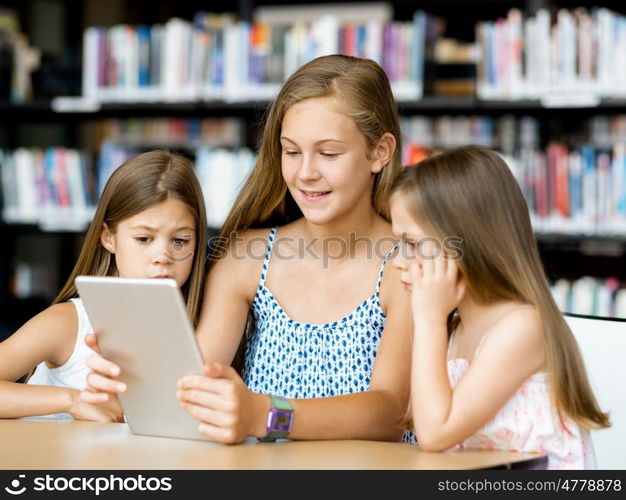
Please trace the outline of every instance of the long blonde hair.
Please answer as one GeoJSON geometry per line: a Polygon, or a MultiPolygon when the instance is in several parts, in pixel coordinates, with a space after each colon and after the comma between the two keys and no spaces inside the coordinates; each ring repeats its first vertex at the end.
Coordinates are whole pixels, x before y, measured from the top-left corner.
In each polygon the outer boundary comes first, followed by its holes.
{"type": "Polygon", "coordinates": [[[287,79],[269,110],[264,127],[257,162],[236,200],[221,230],[220,237],[227,241],[234,232],[242,229],[273,225],[281,225],[300,218],[302,214],[290,194],[282,177],[280,136],[283,118],[290,107],[304,100],[331,96],[335,97],[339,112],[353,119],[363,135],[370,150],[375,146],[385,133],[391,133],[397,140],[396,150],[390,163],[379,173],[375,174],[372,196],[372,204],[376,212],[388,220],[388,200],[392,181],[401,168],[401,136],[397,109],[388,79],[383,69],[372,60],[342,55],[330,55],[317,58],[302,66],[287,79]]]}
{"type": "Polygon", "coordinates": [[[105,223],[110,231],[114,232],[121,221],[171,197],[178,199],[185,204],[194,219],[196,230],[196,244],[190,277],[181,289],[186,301],[188,314],[194,325],[197,325],[202,296],[206,257],[207,227],[206,210],[201,188],[191,163],[184,156],[166,151],[156,150],[138,155],[128,160],[113,172],[102,193],[93,219],[88,229],[78,260],[65,285],[53,303],[65,302],[78,294],[73,280],[79,275],[104,276],[113,276],[117,274],[114,256],[102,246],[100,238],[105,223]]]}
{"type": "MultiPolygon", "coordinates": [[[[610,426],[608,415],[600,410],[590,386],[576,341],[551,294],[533,234],[527,206],[518,184],[508,166],[498,154],[486,148],[478,146],[465,146],[429,158],[412,167],[406,168],[394,182],[392,192],[405,195],[409,209],[414,219],[434,236],[442,240],[452,236],[461,238],[462,258],[457,263],[472,295],[483,304],[501,300],[517,301],[534,305],[540,316],[547,353],[547,369],[554,401],[561,423],[565,414],[584,428],[601,428],[610,426]]],[[[456,326],[455,321],[449,321],[449,331],[456,326]]]]}

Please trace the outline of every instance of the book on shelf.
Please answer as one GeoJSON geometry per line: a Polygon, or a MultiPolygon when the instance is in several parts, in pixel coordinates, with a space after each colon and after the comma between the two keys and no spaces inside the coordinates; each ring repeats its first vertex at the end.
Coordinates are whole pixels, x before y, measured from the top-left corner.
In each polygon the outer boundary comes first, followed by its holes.
{"type": "Polygon", "coordinates": [[[173,17],[162,25],[118,25],[108,28],[92,26],[86,29],[83,38],[83,98],[98,102],[184,102],[201,100],[254,101],[273,99],[285,79],[303,64],[321,55],[340,53],[370,58],[381,64],[389,76],[396,99],[420,99],[423,91],[423,67],[427,44],[440,34],[440,29],[434,29],[433,24],[441,25],[441,20],[417,10],[410,21],[393,21],[385,8],[372,8],[378,15],[371,17],[360,16],[351,8],[352,18],[346,20],[342,10],[326,6],[309,10],[316,16],[292,17],[280,22],[281,16],[274,17],[261,9],[255,22],[237,21],[232,14],[195,13],[193,21],[173,17]]]}
{"type": "Polygon", "coordinates": [[[256,156],[249,150],[245,148],[230,150],[224,148],[202,147],[196,152],[196,171],[202,187],[206,204],[208,225],[212,228],[218,228],[222,226],[242,186],[252,169],[256,161],[256,156]]]}
{"type": "Polygon", "coordinates": [[[155,118],[113,118],[94,121],[89,125],[88,138],[94,149],[99,149],[106,140],[131,147],[152,148],[158,149],[167,148],[194,150],[202,146],[242,147],[246,140],[246,128],[242,118],[191,118],[157,117],[155,118]]]}
{"type": "Polygon", "coordinates": [[[602,278],[596,278],[584,276],[576,280],[572,281],[561,278],[551,285],[551,291],[557,305],[562,312],[590,316],[626,318],[626,288],[616,277],[602,278]]]}
{"type": "Polygon", "coordinates": [[[415,115],[401,118],[401,128],[403,136],[403,161],[405,165],[415,163],[438,149],[447,149],[468,144],[480,144],[501,152],[519,183],[528,205],[534,229],[539,233],[597,236],[626,236],[626,115],[607,116],[595,116],[582,126],[590,130],[582,145],[573,147],[554,141],[541,148],[538,120],[530,117],[514,118],[511,114],[496,118],[489,116],[446,116],[432,117],[415,115]],[[607,130],[610,138],[614,143],[607,141],[607,130]],[[600,146],[593,144],[597,140],[600,146]]]}
{"type": "Polygon", "coordinates": [[[561,8],[552,13],[543,7],[533,15],[524,17],[519,9],[511,9],[505,18],[476,23],[476,38],[480,53],[478,69],[477,94],[484,99],[540,99],[545,106],[593,106],[598,104],[603,97],[625,97],[626,93],[623,83],[626,72],[626,24],[624,16],[605,8],[594,8],[590,10],[579,8],[571,10],[561,8]]]}
{"type": "Polygon", "coordinates": [[[92,196],[89,189],[91,173],[87,157],[78,151],[64,148],[50,148],[43,150],[36,148],[20,148],[12,152],[5,151],[0,155],[1,181],[4,201],[2,216],[5,223],[14,224],[37,224],[45,230],[84,230],[90,221],[94,210],[92,196]]]}
{"type": "Polygon", "coordinates": [[[57,290],[57,272],[55,267],[43,262],[29,262],[18,260],[13,267],[12,274],[10,281],[10,291],[13,296],[19,299],[39,298],[43,298],[47,300],[52,300],[57,290]]]}
{"type": "MultiPolygon", "coordinates": [[[[257,160],[255,154],[246,148],[236,148],[214,147],[205,145],[191,152],[194,157],[195,170],[203,190],[206,205],[208,226],[212,228],[219,228],[225,220],[242,185],[257,160]]],[[[98,185],[100,194],[112,172],[127,159],[149,148],[143,148],[137,145],[131,147],[111,141],[106,141],[103,145],[98,161],[98,185]]]]}

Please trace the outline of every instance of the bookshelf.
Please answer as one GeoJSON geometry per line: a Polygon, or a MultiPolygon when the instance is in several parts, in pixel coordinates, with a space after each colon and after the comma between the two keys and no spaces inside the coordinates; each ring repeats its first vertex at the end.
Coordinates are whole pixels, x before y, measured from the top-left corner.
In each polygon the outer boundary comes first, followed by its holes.
{"type": "MultiPolygon", "coordinates": [[[[138,99],[126,98],[85,99],[82,80],[85,30],[98,24],[108,29],[121,25],[165,25],[172,17],[192,21],[197,12],[206,10],[206,3],[195,0],[180,3],[169,0],[113,0],[104,4],[95,0],[6,0],[2,6],[15,12],[31,46],[40,51],[40,67],[32,76],[34,99],[18,103],[0,94],[0,148],[8,152],[23,148],[68,148],[85,155],[86,171],[97,179],[102,145],[101,129],[107,121],[184,120],[221,119],[241,123],[240,140],[222,146],[234,155],[239,148],[255,149],[260,125],[271,94],[216,95],[209,99],[202,96],[189,99],[138,99]]],[[[420,99],[398,93],[398,107],[403,119],[422,118],[435,121],[445,116],[452,120],[472,117],[497,123],[504,118],[517,127],[526,116],[537,122],[536,141],[542,153],[552,141],[560,141],[574,152],[586,142],[594,115],[604,116],[608,120],[626,113],[626,96],[600,95],[594,100],[551,100],[523,97],[512,100],[500,97],[478,97],[476,93],[461,95],[433,95],[433,80],[449,72],[467,77],[468,63],[453,63],[448,67],[434,60],[429,45],[424,45],[427,53],[420,99]]],[[[72,267],[83,237],[82,229],[50,226],[46,231],[37,223],[9,222],[2,220],[0,227],[0,339],[47,305],[72,267]],[[46,265],[55,272],[45,278],[51,283],[46,293],[25,290],[28,273],[35,274],[46,265]],[[23,263],[32,264],[32,270],[24,271],[23,263]],[[33,254],[33,247],[46,255],[33,254]]],[[[550,279],[574,282],[585,275],[604,280],[611,277],[626,283],[626,222],[622,230],[620,221],[613,233],[597,234],[571,231],[567,234],[547,228],[536,236],[550,279]]],[[[535,15],[542,10],[606,7],[624,16],[626,7],[617,1],[487,0],[423,0],[418,9],[445,21],[445,37],[466,45],[476,42],[476,23],[507,18],[512,8],[526,15],[535,15]]],[[[366,6],[383,15],[391,9],[391,20],[407,23],[415,22],[416,3],[408,0],[394,0],[384,5],[365,1],[343,2],[340,7],[355,16],[366,6]]],[[[228,8],[242,21],[253,22],[257,9],[308,4],[292,0],[240,0],[228,8]]],[[[196,158],[199,144],[185,140],[162,145],[196,158]]],[[[118,140],[115,147],[146,148],[156,145],[155,141],[127,143],[118,140]]]]}

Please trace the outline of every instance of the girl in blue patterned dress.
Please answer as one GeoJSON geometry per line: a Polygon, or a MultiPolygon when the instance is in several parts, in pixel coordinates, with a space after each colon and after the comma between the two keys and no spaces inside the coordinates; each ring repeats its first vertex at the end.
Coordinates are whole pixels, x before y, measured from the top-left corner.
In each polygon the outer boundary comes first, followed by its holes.
{"type": "MultiPolygon", "coordinates": [[[[388,220],[388,199],[391,182],[401,166],[400,132],[397,111],[387,77],[381,67],[371,60],[335,55],[317,58],[299,69],[287,80],[269,111],[257,162],[222,229],[207,280],[203,307],[197,334],[207,364],[203,375],[182,378],[178,396],[184,408],[199,420],[199,432],[218,442],[230,443],[268,435],[267,421],[274,395],[294,409],[289,439],[368,439],[398,441],[402,435],[401,421],[408,404],[410,313],[408,297],[401,288],[397,270],[384,264],[397,245],[388,220]],[[231,366],[241,344],[244,357],[242,376],[231,366]]],[[[118,368],[99,357],[92,360],[91,391],[119,391],[105,375],[118,368]]]]}

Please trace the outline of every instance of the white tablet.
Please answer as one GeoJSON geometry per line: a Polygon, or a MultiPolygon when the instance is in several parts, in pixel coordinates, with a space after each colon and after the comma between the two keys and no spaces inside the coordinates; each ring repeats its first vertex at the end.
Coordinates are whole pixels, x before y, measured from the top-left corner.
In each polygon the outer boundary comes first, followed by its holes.
{"type": "Polygon", "coordinates": [[[157,436],[192,439],[207,439],[198,432],[199,422],[186,412],[180,405],[176,397],[177,381],[185,375],[202,373],[202,357],[195,340],[194,331],[187,315],[185,303],[175,281],[171,279],[143,279],[78,276],[75,283],[92,325],[97,332],[99,345],[103,356],[121,367],[119,380],[127,384],[127,390],[119,396],[132,433],[157,436]]]}

